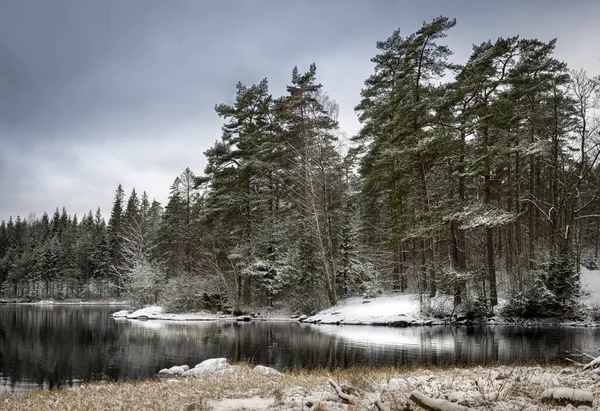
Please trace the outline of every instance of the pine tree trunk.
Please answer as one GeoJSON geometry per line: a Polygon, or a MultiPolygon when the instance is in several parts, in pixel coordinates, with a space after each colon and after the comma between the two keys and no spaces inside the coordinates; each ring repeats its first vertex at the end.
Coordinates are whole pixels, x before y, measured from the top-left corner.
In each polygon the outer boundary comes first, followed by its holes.
{"type": "MultiPolygon", "coordinates": [[[[528,241],[529,257],[529,268],[531,271],[534,267],[535,251],[536,225],[536,207],[530,202],[528,212],[528,218],[529,237],[528,241]]],[[[535,154],[531,153],[529,156],[529,191],[531,195],[531,202],[535,201],[536,197],[536,165],[535,154]]],[[[530,125],[530,143],[532,146],[535,142],[535,128],[533,124],[530,125]]]]}
{"type": "MultiPolygon", "coordinates": [[[[486,253],[487,273],[487,277],[489,285],[490,303],[491,307],[498,305],[497,296],[496,273],[495,264],[494,235],[493,228],[489,226],[485,228],[486,234],[485,243],[486,241],[486,253]]],[[[489,164],[484,177],[484,204],[490,204],[491,200],[491,174],[490,167],[489,164]]],[[[488,127],[486,125],[483,130],[483,142],[487,153],[491,144],[488,127]]]]}

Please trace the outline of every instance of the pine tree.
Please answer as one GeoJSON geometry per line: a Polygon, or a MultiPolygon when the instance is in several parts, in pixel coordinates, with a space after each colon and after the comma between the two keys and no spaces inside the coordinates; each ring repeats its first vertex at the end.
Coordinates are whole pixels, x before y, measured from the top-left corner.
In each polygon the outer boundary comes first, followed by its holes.
{"type": "Polygon", "coordinates": [[[110,251],[110,269],[112,276],[117,274],[116,269],[121,265],[123,260],[122,251],[122,243],[121,239],[123,232],[123,206],[124,192],[120,183],[116,190],[115,196],[107,229],[108,233],[108,240],[110,251]]]}

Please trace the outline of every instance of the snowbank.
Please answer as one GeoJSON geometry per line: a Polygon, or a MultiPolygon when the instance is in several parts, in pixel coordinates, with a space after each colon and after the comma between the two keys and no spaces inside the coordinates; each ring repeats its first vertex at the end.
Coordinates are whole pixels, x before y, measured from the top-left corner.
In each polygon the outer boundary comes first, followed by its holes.
{"type": "Polygon", "coordinates": [[[169,313],[165,313],[163,307],[159,306],[152,306],[151,307],[147,307],[132,312],[131,310],[121,310],[110,315],[114,318],[130,319],[153,320],[189,321],[202,321],[223,319],[223,317],[204,312],[196,313],[185,313],[181,314],[169,313]]]}
{"type": "Polygon", "coordinates": [[[600,270],[590,270],[584,267],[581,267],[580,277],[580,281],[582,290],[586,294],[585,303],[589,306],[600,306],[600,270]]]}
{"type": "Polygon", "coordinates": [[[207,312],[183,313],[168,313],[160,306],[151,306],[136,311],[128,310],[122,310],[111,314],[112,317],[118,319],[160,320],[169,321],[217,321],[221,320],[242,321],[260,320],[291,321],[298,321],[289,317],[289,313],[286,318],[281,312],[266,313],[258,315],[254,314],[251,316],[247,315],[238,317],[222,314],[215,314],[207,312]]]}
{"type": "Polygon", "coordinates": [[[402,326],[432,324],[433,320],[426,320],[420,315],[418,296],[410,294],[403,294],[399,295],[379,297],[374,299],[368,299],[356,297],[347,299],[332,307],[322,311],[315,315],[305,319],[304,322],[310,323],[333,324],[364,325],[387,325],[402,326]]]}

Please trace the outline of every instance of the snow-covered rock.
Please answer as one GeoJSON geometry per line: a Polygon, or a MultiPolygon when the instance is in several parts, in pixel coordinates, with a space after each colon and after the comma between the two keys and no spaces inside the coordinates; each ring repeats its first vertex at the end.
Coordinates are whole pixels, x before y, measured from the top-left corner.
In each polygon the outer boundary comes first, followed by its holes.
{"type": "Polygon", "coordinates": [[[168,369],[166,368],[161,369],[158,373],[159,376],[166,376],[181,375],[187,371],[189,370],[189,366],[185,365],[181,365],[183,366],[174,366],[168,369]]]}
{"type": "Polygon", "coordinates": [[[121,310],[111,314],[112,317],[115,318],[124,318],[132,312],[131,310],[121,310]]]}
{"type": "MultiPolygon", "coordinates": [[[[170,368],[169,369],[168,371],[172,374],[176,375],[180,375],[187,371],[187,370],[180,366],[174,366],[170,368]]],[[[188,368],[189,370],[189,367],[188,368]]]]}
{"type": "Polygon", "coordinates": [[[278,371],[272,368],[260,365],[257,365],[252,371],[252,372],[265,375],[279,375],[282,374],[278,371]]]}
{"type": "Polygon", "coordinates": [[[130,314],[126,315],[126,318],[131,319],[138,319],[142,318],[151,319],[157,319],[164,311],[163,307],[157,306],[151,306],[137,310],[130,314]]]}
{"type": "Polygon", "coordinates": [[[195,368],[201,368],[205,369],[222,367],[222,365],[227,364],[227,359],[225,358],[211,358],[213,359],[208,359],[203,361],[200,363],[196,364],[195,368]]]}
{"type": "Polygon", "coordinates": [[[227,358],[215,358],[211,359],[208,359],[198,364],[192,369],[187,370],[181,374],[183,376],[199,376],[204,374],[221,370],[221,371],[233,367],[227,364],[227,358]]]}

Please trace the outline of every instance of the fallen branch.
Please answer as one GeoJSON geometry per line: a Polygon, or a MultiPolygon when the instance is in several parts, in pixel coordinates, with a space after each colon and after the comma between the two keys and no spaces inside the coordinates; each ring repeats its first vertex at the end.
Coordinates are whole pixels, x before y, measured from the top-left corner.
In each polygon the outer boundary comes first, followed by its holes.
{"type": "Polygon", "coordinates": [[[388,408],[378,399],[373,403],[377,409],[379,411],[388,411],[388,408]]]}
{"type": "Polygon", "coordinates": [[[410,395],[410,399],[417,405],[429,411],[468,411],[469,408],[456,404],[446,400],[440,399],[434,399],[427,396],[416,391],[412,391],[410,395]]]}
{"type": "Polygon", "coordinates": [[[593,360],[584,366],[584,370],[593,369],[599,366],[600,364],[600,356],[598,357],[597,357],[593,360]]]}
{"type": "Polygon", "coordinates": [[[581,356],[584,356],[588,358],[589,359],[594,360],[597,358],[593,356],[581,351],[577,349],[574,350],[578,352],[579,352],[581,356]]]}
{"type": "Polygon", "coordinates": [[[331,379],[328,380],[329,383],[333,388],[338,396],[344,403],[351,404],[355,402],[355,396],[353,395],[348,394],[344,393],[341,386],[331,379]]]}
{"type": "Polygon", "coordinates": [[[578,366],[585,366],[585,364],[579,362],[565,357],[564,359],[578,366]]]}

